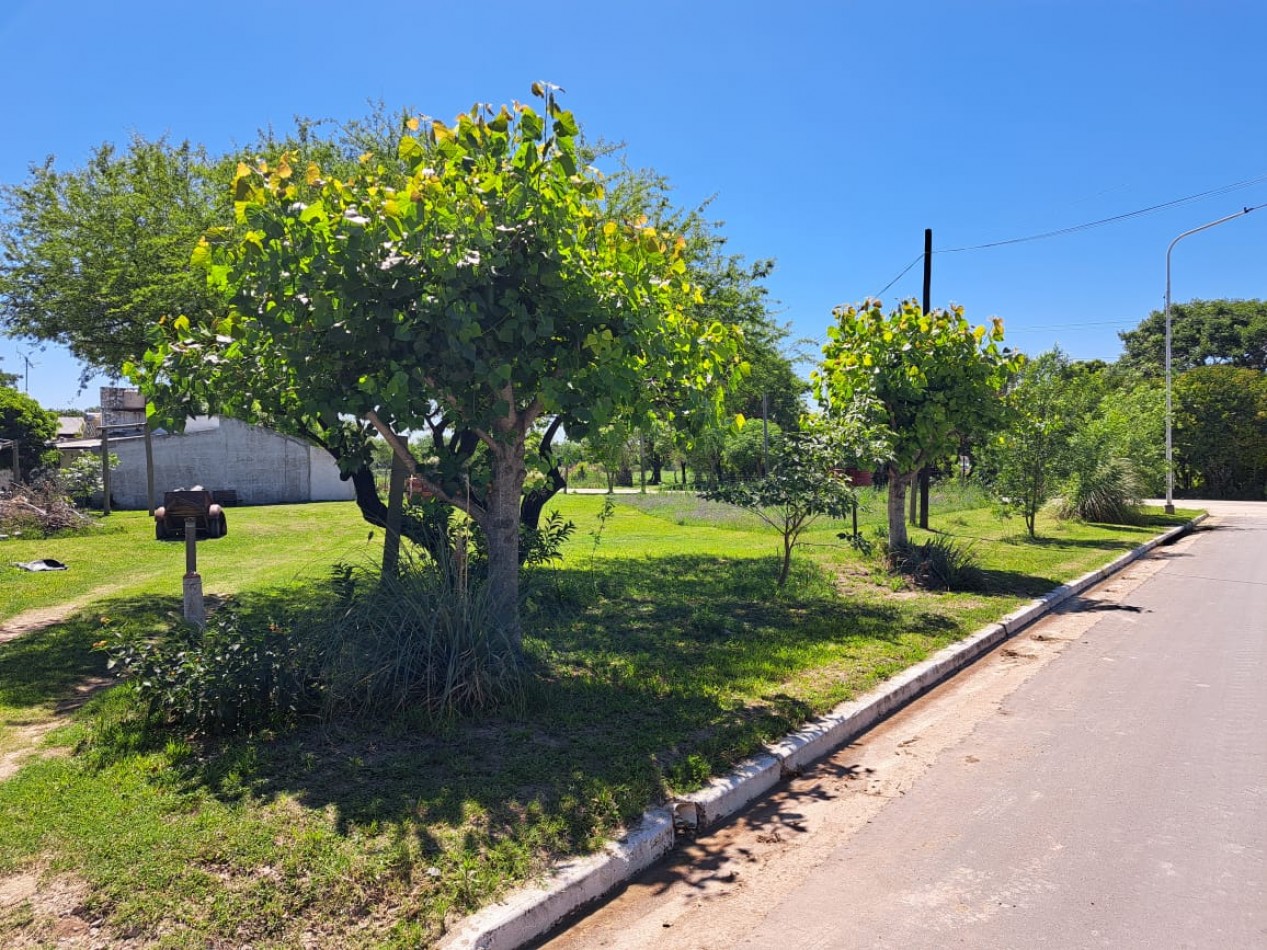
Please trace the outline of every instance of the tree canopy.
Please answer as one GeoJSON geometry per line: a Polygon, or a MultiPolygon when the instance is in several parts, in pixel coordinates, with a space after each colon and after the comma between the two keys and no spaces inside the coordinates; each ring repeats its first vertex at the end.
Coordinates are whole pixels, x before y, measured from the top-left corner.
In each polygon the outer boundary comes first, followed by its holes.
{"type": "MultiPolygon", "coordinates": [[[[1267,301],[1226,299],[1206,300],[1197,299],[1184,303],[1171,303],[1172,369],[1177,374],[1202,365],[1222,364],[1267,371],[1267,301]]],[[[1152,311],[1136,329],[1119,333],[1125,349],[1121,362],[1124,368],[1146,375],[1159,376],[1165,372],[1165,311],[1152,311]]]]}
{"type": "Polygon", "coordinates": [[[844,411],[861,399],[875,408],[875,421],[886,431],[889,445],[887,464],[889,547],[896,552],[907,544],[904,504],[906,486],[922,467],[959,448],[963,440],[998,426],[1005,410],[999,392],[1020,361],[1010,350],[1002,347],[1003,323],[995,317],[990,327],[971,327],[961,307],[924,313],[916,301],[908,300],[886,315],[879,301],[869,300],[860,307],[848,306],[834,310],[835,324],[829,327],[823,362],[813,377],[820,399],[827,399],[831,414],[844,411]]]}
{"type": "Polygon", "coordinates": [[[1267,376],[1255,370],[1230,366],[1207,366],[1195,368],[1178,376],[1174,384],[1175,409],[1174,424],[1175,450],[1178,473],[1187,488],[1199,487],[1203,494],[1215,497],[1262,498],[1267,484],[1267,376]]]}
{"type": "Polygon", "coordinates": [[[47,342],[61,342],[86,365],[85,378],[98,371],[117,374],[123,363],[144,353],[149,328],[162,317],[204,311],[212,305],[205,276],[190,266],[190,254],[201,234],[228,209],[227,201],[219,200],[210,162],[203,150],[186,142],[177,145],[135,137],[125,151],[108,144],[98,147],[83,168],[59,171],[52,158],[32,168],[26,182],[0,190],[5,213],[0,229],[0,326],[11,334],[47,342]]]}
{"type": "Polygon", "coordinates": [[[468,513],[486,534],[494,612],[514,640],[518,639],[518,526],[527,434],[538,420],[551,415],[577,436],[619,416],[632,417],[663,404],[680,416],[716,414],[722,381],[735,370],[740,332],[720,320],[701,320],[694,309],[703,301],[684,258],[685,238],[607,213],[602,177],[582,162],[576,121],[547,87],[533,86],[545,109],[476,107],[450,125],[413,119],[394,156],[365,155],[358,174],[346,179],[283,155],[273,162],[239,163],[232,186],[239,230],[212,230],[193,253],[214,290],[231,300],[227,312],[186,315],[164,323],[165,336],[134,370],[158,401],[179,415],[208,401],[241,415],[339,443],[345,459],[367,451],[369,427],[378,430],[438,498],[468,513]],[[482,447],[489,460],[487,483],[475,481],[469,452],[440,457],[439,469],[421,469],[400,435],[413,429],[482,447]]]}
{"type": "MultiPolygon", "coordinates": [[[[56,459],[56,450],[50,450],[48,444],[57,437],[57,417],[55,413],[43,409],[36,400],[13,388],[0,386],[0,440],[7,442],[11,440],[18,442],[18,462],[23,476],[56,459]]],[[[7,448],[0,452],[0,468],[11,469],[12,459],[11,451],[7,448]]]]}

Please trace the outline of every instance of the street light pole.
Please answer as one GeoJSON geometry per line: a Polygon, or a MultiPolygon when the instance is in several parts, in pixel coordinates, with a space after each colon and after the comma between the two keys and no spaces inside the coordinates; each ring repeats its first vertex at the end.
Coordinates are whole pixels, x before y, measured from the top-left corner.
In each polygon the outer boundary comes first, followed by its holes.
{"type": "Polygon", "coordinates": [[[1171,314],[1171,254],[1176,244],[1184,238],[1236,218],[1241,217],[1260,207],[1244,207],[1242,210],[1181,233],[1170,242],[1166,254],[1165,325],[1166,433],[1166,495],[1165,512],[1173,515],[1175,508],[1173,502],[1173,484],[1174,480],[1172,428],[1173,423],[1172,400],[1172,337],[1171,314]]]}

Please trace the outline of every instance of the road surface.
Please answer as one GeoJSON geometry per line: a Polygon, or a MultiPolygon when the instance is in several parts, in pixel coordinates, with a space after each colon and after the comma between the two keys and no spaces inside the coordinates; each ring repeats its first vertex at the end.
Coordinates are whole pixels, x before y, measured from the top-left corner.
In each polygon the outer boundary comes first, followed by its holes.
{"type": "Polygon", "coordinates": [[[1211,505],[1215,517],[1200,530],[1084,594],[957,677],[707,838],[701,838],[544,946],[554,950],[585,948],[684,950],[833,950],[864,947],[921,948],[1267,948],[1267,505],[1211,505]]]}

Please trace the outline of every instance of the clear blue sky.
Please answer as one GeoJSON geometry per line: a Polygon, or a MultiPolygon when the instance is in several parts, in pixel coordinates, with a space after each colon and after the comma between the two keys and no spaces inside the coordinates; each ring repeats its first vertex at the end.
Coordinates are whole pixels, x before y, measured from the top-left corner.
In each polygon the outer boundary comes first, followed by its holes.
{"type": "MultiPolygon", "coordinates": [[[[1262,1],[1022,0],[911,2],[488,2],[179,4],[138,0],[110,4],[75,0],[4,0],[0,5],[0,182],[21,181],[29,164],[53,153],[61,166],[76,166],[102,140],[124,142],[131,132],[197,140],[218,151],[249,140],[261,126],[286,127],[295,114],[343,119],[365,114],[370,98],[448,119],[477,101],[524,99],[536,78],[559,83],[588,136],[626,142],[631,162],[669,175],[684,205],[708,199],[735,252],[778,261],[770,287],[797,336],[822,337],[834,305],[874,295],[921,252],[924,227],[932,227],[935,249],[964,247],[1066,228],[1267,175],[1267,72],[1262,65],[1267,9],[1262,1]]],[[[1116,358],[1117,334],[1163,304],[1165,246],[1181,231],[1267,199],[1267,180],[1228,193],[1070,236],[934,256],[933,304],[962,303],[971,318],[1003,317],[1009,342],[1032,354],[1058,343],[1075,358],[1116,358]]],[[[1266,208],[1181,243],[1174,257],[1174,297],[1267,297],[1266,208]]],[[[93,404],[95,391],[76,396],[77,367],[50,348],[33,354],[29,392],[49,407],[93,404]]],[[[918,264],[883,295],[887,304],[921,292],[918,264]]],[[[0,339],[0,368],[19,372],[21,343],[0,339]]]]}

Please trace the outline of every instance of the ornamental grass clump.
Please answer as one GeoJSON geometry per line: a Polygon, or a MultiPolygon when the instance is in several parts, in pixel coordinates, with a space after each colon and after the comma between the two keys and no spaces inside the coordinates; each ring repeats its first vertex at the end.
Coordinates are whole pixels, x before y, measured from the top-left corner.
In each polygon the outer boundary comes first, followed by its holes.
{"type": "Polygon", "coordinates": [[[336,569],[334,602],[307,633],[321,656],[322,713],[328,718],[384,719],[407,713],[432,720],[479,712],[518,702],[523,690],[520,660],[508,634],[496,623],[486,579],[467,573],[464,563],[409,562],[396,577],[381,577],[373,571],[344,566],[336,569]]]}
{"type": "Polygon", "coordinates": [[[1071,474],[1057,503],[1057,515],[1063,519],[1106,524],[1132,525],[1141,523],[1140,499],[1142,494],[1142,483],[1130,462],[1120,458],[1106,458],[1093,465],[1079,467],[1071,474]]]}
{"type": "Polygon", "coordinates": [[[937,536],[922,544],[907,544],[890,552],[888,557],[890,570],[905,575],[913,583],[925,589],[959,591],[980,591],[986,588],[986,575],[978,564],[971,547],[947,537],[937,536]]]}

